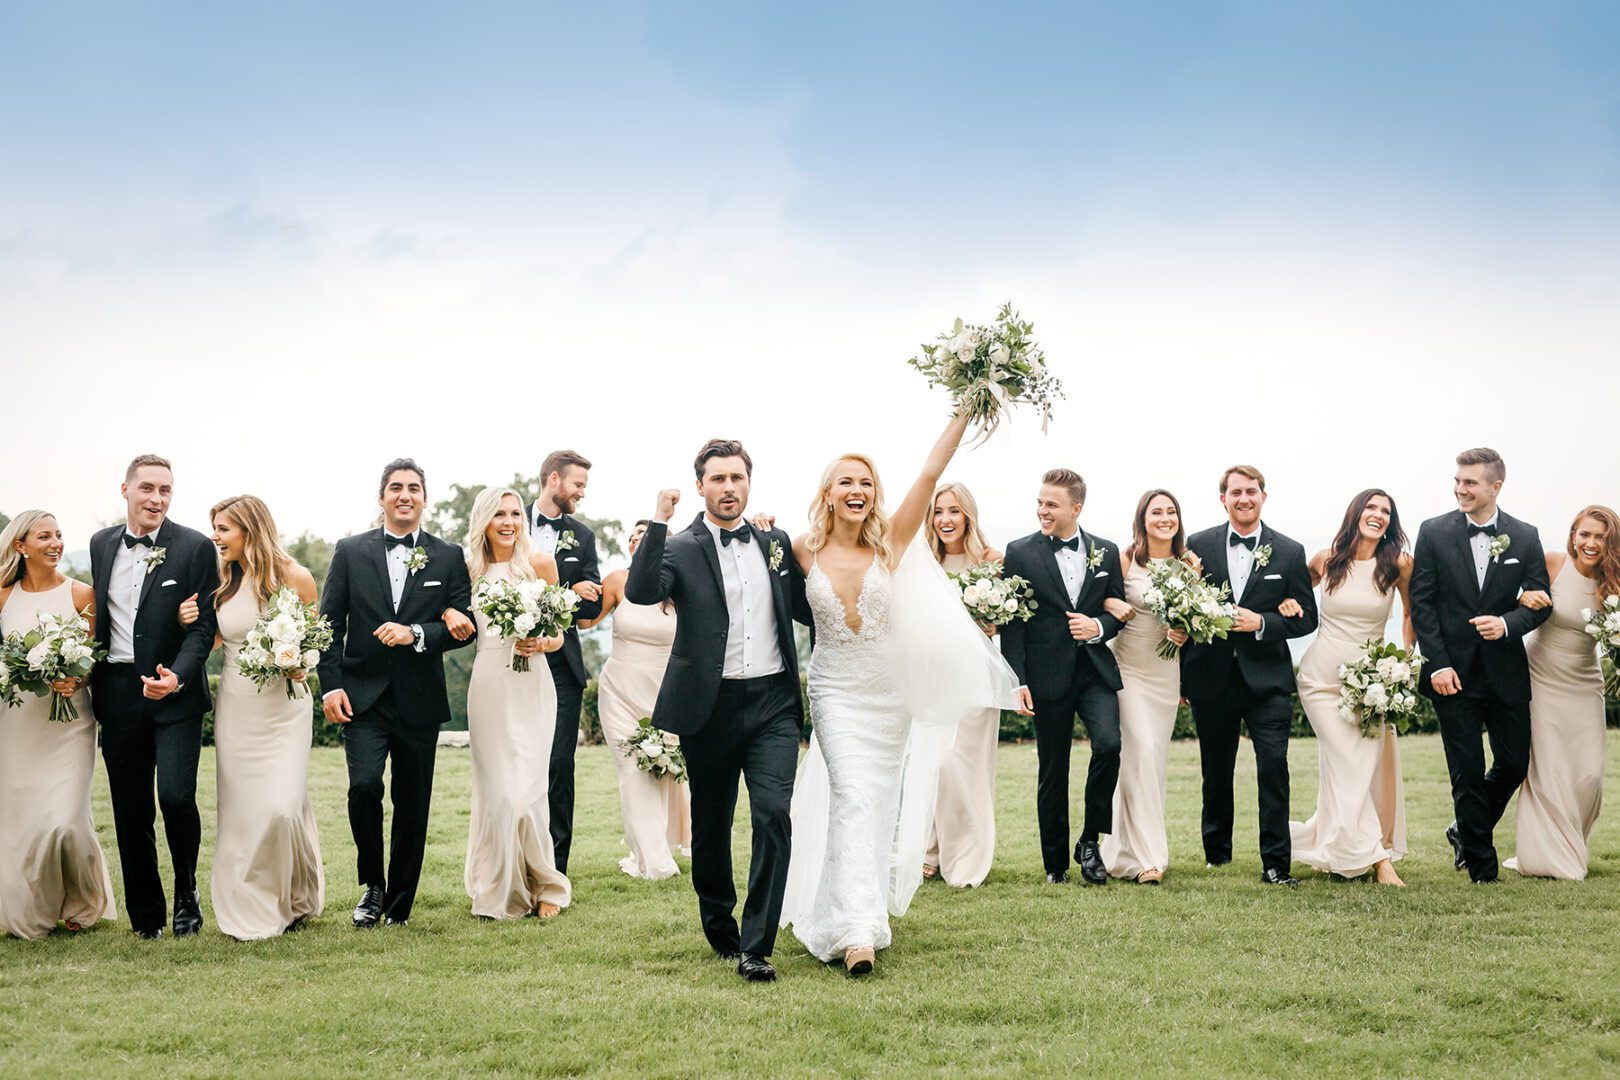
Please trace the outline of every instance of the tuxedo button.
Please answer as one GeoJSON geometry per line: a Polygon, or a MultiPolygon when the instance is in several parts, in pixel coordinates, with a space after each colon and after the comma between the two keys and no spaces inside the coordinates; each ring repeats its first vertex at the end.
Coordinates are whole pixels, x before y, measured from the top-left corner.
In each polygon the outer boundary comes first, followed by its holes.
{"type": "Polygon", "coordinates": [[[723,669],[724,671],[723,665],[716,665],[716,673],[723,675],[723,669]]]}

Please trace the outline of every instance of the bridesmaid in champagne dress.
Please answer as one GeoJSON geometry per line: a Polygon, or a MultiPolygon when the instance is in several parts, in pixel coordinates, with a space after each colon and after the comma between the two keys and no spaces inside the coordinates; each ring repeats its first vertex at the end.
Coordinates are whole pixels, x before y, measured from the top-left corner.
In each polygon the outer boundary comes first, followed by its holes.
{"type": "Polygon", "coordinates": [[[1133,520],[1133,542],[1123,555],[1125,601],[1106,600],[1108,610],[1127,624],[1108,646],[1114,649],[1124,686],[1119,695],[1121,731],[1121,767],[1113,801],[1113,830],[1102,840],[1101,856],[1110,876],[1152,885],[1161,883],[1170,859],[1165,814],[1168,755],[1181,698],[1179,659],[1162,659],[1156,651],[1169,636],[1179,645],[1187,640],[1181,631],[1171,632],[1143,603],[1142,597],[1150,579],[1151,567],[1173,558],[1197,559],[1187,553],[1178,500],[1169,492],[1157,488],[1142,495],[1133,520]]]}
{"type": "Polygon", "coordinates": [[[1581,612],[1598,608],[1604,596],[1620,594],[1620,519],[1606,506],[1584,508],[1572,526],[1565,551],[1546,555],[1552,595],[1530,594],[1525,599],[1529,607],[1552,606],[1552,616],[1529,638],[1528,649],[1532,684],[1530,765],[1518,797],[1516,857],[1505,864],[1523,875],[1578,880],[1587,877],[1589,854],[1587,842],[1600,810],[1605,759],[1605,708],[1601,672],[1594,639],[1585,632],[1586,619],[1581,612]]]}
{"type": "MultiPolygon", "coordinates": [[[[0,933],[31,940],[51,933],[61,921],[72,932],[115,917],[112,884],[91,816],[90,788],[95,768],[96,732],[90,697],[80,680],[66,680],[55,688],[69,695],[80,716],[67,724],[49,722],[50,699],[23,692],[20,704],[0,708],[0,933]]],[[[0,536],[0,635],[28,632],[45,614],[67,616],[83,611],[94,626],[94,595],[91,587],[64,577],[57,569],[65,547],[55,517],[41,511],[26,511],[13,520],[0,536]]]]}
{"type": "MultiPolygon", "coordinates": [[[[244,941],[277,937],[324,909],[324,872],[316,823],[306,787],[312,737],[313,707],[307,687],[288,699],[286,679],[275,679],[260,687],[238,672],[237,663],[245,638],[276,593],[285,586],[294,589],[302,603],[315,603],[318,593],[312,575],[281,549],[278,532],[266,504],[254,496],[229,497],[211,509],[212,538],[221,553],[220,589],[204,601],[215,604],[224,663],[215,700],[214,733],[217,786],[217,837],[210,889],[215,918],[223,934],[244,941]]],[[[182,623],[195,622],[198,598],[188,598],[179,612],[182,623]]],[[[296,684],[304,681],[304,670],[291,673],[296,684]]]]}
{"type": "MultiPolygon", "coordinates": [[[[470,825],[464,879],[474,915],[491,919],[556,916],[570,902],[571,882],[557,869],[549,824],[549,761],[555,730],[556,693],[548,664],[534,659],[525,673],[510,669],[514,653],[532,657],[561,648],[563,637],[510,639],[492,633],[482,612],[475,610],[477,642],[467,701],[472,768],[470,825]]],[[[475,589],[480,578],[558,582],[553,557],[530,550],[523,501],[513,488],[481,491],[470,514],[466,561],[475,589]]],[[[463,638],[470,629],[458,613],[446,613],[451,632],[463,638]]]]}
{"type": "MultiPolygon", "coordinates": [[[[635,731],[640,719],[651,716],[673,645],[676,621],[674,610],[666,605],[644,606],[625,601],[623,593],[627,572],[616,571],[604,581],[602,616],[589,623],[580,623],[583,630],[613,616],[613,648],[599,678],[598,713],[602,734],[615,764],[627,854],[619,862],[620,869],[629,876],[658,881],[680,874],[674,852],[691,853],[690,801],[687,784],[670,778],[658,778],[638,769],[617,745],[635,731]]],[[[635,524],[628,544],[633,557],[648,526],[644,519],[635,524]]]]}
{"type": "MultiPolygon", "coordinates": [[[[954,887],[980,886],[991,868],[996,842],[995,801],[997,752],[1000,730],[1000,711],[987,708],[959,722],[953,743],[940,764],[932,838],[924,858],[924,877],[938,876],[954,887]]],[[[923,522],[928,547],[947,573],[956,574],[984,562],[1002,563],[1002,553],[989,545],[981,529],[976,501],[964,484],[948,482],[935,489],[932,511],[923,522]]],[[[994,625],[985,630],[994,636],[994,625]]]]}
{"type": "MultiPolygon", "coordinates": [[[[1406,853],[1404,803],[1395,730],[1386,727],[1381,738],[1368,738],[1340,714],[1340,665],[1362,656],[1367,640],[1383,640],[1397,589],[1407,613],[1411,561],[1392,496],[1371,488],[1352,500],[1330,549],[1317,554],[1310,563],[1313,583],[1322,585],[1318,634],[1302,658],[1297,679],[1299,697],[1316,737],[1320,771],[1316,811],[1308,821],[1291,823],[1293,858],[1323,872],[1354,879],[1374,870],[1379,884],[1404,886],[1391,864],[1406,853]]],[[[1411,650],[1415,639],[1408,615],[1404,620],[1404,646],[1411,650]]]]}

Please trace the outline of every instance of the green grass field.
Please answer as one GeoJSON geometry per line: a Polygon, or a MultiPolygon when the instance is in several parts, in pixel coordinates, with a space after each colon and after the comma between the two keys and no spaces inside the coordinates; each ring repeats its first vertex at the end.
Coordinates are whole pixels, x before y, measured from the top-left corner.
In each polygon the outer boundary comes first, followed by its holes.
{"type": "MultiPolygon", "coordinates": [[[[847,1075],[913,1073],[964,1075],[1110,1073],[1425,1075],[1614,1073],[1620,1070],[1620,814],[1611,811],[1598,827],[1591,877],[1585,884],[1507,879],[1495,889],[1472,888],[1453,870],[1441,831],[1451,815],[1440,742],[1426,735],[1403,742],[1411,846],[1404,891],[1309,876],[1297,891],[1261,887],[1255,840],[1252,754],[1240,760],[1238,845],[1234,865],[1206,871],[1199,854],[1197,746],[1173,745],[1170,784],[1172,863],[1165,886],[1051,887],[1043,884],[1034,830],[1034,748],[1005,745],[1000,752],[999,853],[991,878],[976,891],[925,885],[871,978],[853,981],[813,960],[784,932],[776,956],[782,979],[772,986],[747,985],[707,951],[686,877],[650,884],[620,875],[616,793],[606,749],[581,749],[573,906],[556,920],[492,924],[471,917],[461,883],[467,824],[467,752],[441,750],[424,889],[408,929],[354,932],[347,920],[356,897],[341,751],[317,750],[310,770],[328,876],[327,913],[296,934],[252,945],[230,941],[210,926],[199,939],[140,942],[122,921],[35,942],[0,940],[0,1076],[232,1076],[664,1074],[847,1075]]],[[[1294,816],[1314,805],[1316,745],[1293,743],[1294,816]]],[[[206,750],[201,775],[206,863],[212,836],[213,763],[206,750]]],[[[104,780],[97,786],[96,817],[109,857],[113,854],[104,780]]],[[[1620,732],[1609,735],[1610,790],[1620,775],[1620,732]]],[[[746,812],[739,811],[739,870],[746,865],[746,812]]],[[[1504,855],[1512,850],[1511,814],[1498,834],[1504,855]]]]}

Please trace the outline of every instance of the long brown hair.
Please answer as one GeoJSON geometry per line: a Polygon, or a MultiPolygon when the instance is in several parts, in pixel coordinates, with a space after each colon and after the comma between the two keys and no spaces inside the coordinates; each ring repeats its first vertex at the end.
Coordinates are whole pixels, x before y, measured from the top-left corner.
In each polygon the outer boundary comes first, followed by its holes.
{"type": "Polygon", "coordinates": [[[1576,515],[1571,525],[1566,547],[1569,557],[1573,560],[1577,560],[1574,542],[1575,532],[1581,521],[1589,517],[1601,522],[1606,530],[1603,552],[1598,565],[1595,583],[1599,604],[1609,595],[1620,595],[1620,516],[1612,509],[1606,506],[1595,504],[1586,507],[1576,515]]]}
{"type": "Polygon", "coordinates": [[[1383,489],[1366,489],[1353,498],[1346,511],[1338,531],[1331,545],[1325,567],[1323,582],[1324,593],[1334,592],[1347,579],[1360,537],[1360,517],[1373,497],[1381,497],[1387,500],[1390,508],[1388,525],[1374,552],[1375,566],[1374,581],[1380,593],[1388,593],[1400,577],[1400,560],[1408,539],[1401,527],[1395,500],[1383,489]]]}
{"type": "Polygon", "coordinates": [[[1126,552],[1127,561],[1133,561],[1140,567],[1147,567],[1149,563],[1146,517],[1150,504],[1154,498],[1161,496],[1168,498],[1176,510],[1178,525],[1177,533],[1172,540],[1172,557],[1181,558],[1185,551],[1185,527],[1182,521],[1180,504],[1174,495],[1166,489],[1153,489],[1146,492],[1140,499],[1133,518],[1132,541],[1126,552]]]}
{"type": "Polygon", "coordinates": [[[243,533],[242,562],[220,560],[220,584],[213,597],[216,608],[230,599],[245,581],[249,581],[260,604],[265,603],[287,583],[287,571],[292,559],[281,545],[278,532],[267,505],[254,495],[239,495],[222,500],[209,511],[210,524],[222,514],[228,517],[243,533]]]}

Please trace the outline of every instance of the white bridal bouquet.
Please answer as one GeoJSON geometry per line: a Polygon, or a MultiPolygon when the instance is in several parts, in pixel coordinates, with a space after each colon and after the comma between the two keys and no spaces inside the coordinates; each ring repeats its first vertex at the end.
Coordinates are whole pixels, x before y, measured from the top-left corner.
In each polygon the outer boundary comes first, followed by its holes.
{"type": "MultiPolygon", "coordinates": [[[[1235,622],[1235,607],[1229,600],[1229,586],[1224,584],[1217,588],[1204,579],[1199,569],[1185,558],[1167,560],[1151,565],[1148,585],[1143,591],[1143,603],[1169,629],[1178,629],[1186,633],[1192,642],[1206,644],[1227,636],[1235,622]]],[[[1167,638],[1158,646],[1157,655],[1164,659],[1176,659],[1180,648],[1167,638]]]]}
{"type": "MultiPolygon", "coordinates": [[[[480,579],[474,594],[474,605],[487,617],[490,628],[502,638],[554,637],[562,634],[571,626],[579,598],[573,590],[534,579],[517,582],[486,577],[480,579]]],[[[531,671],[530,657],[517,654],[515,644],[510,666],[515,673],[531,671]]]]}
{"type": "Polygon", "coordinates": [[[54,693],[51,683],[68,678],[85,679],[105,652],[91,642],[88,621],[78,615],[66,616],[42,614],[36,627],[24,633],[12,633],[3,644],[3,660],[8,690],[0,690],[0,698],[12,703],[18,700],[18,690],[50,698],[49,722],[64,723],[78,719],[79,713],[70,698],[54,693]]]}
{"type": "Polygon", "coordinates": [[[619,741],[617,747],[640,771],[647,772],[655,778],[671,777],[677,782],[687,782],[686,764],[676,736],[653,726],[650,718],[645,717],[638,721],[637,729],[628,737],[619,741]]]}
{"type": "Polygon", "coordinates": [[[990,560],[948,575],[960,592],[962,600],[971,617],[980,624],[1002,626],[1016,619],[1027,622],[1033,615],[1037,607],[1032,586],[1020,576],[1002,577],[1002,565],[990,560]]]}
{"type": "Polygon", "coordinates": [[[1351,663],[1339,665],[1338,674],[1342,684],[1339,711],[1346,721],[1359,727],[1362,735],[1368,738],[1380,738],[1386,724],[1405,734],[1418,708],[1418,676],[1424,661],[1422,656],[1405,650],[1391,642],[1368,640],[1364,655],[1351,663]]]}
{"type": "Polygon", "coordinates": [[[1043,433],[1050,419],[1052,402],[1063,397],[1060,380],[1048,372],[1044,354],[1032,338],[1033,324],[1020,319],[1009,303],[1003,305],[992,326],[970,325],[957,318],[951,331],[940,335],[938,343],[921,345],[923,355],[907,362],[926,376],[930,384],[946,387],[960,411],[966,412],[987,438],[1000,423],[1002,409],[1016,402],[1028,402],[1041,412],[1043,433]]]}
{"type": "Polygon", "coordinates": [[[333,631],[330,621],[317,613],[315,604],[304,604],[294,589],[284,586],[271,599],[258,619],[245,635],[236,660],[238,673],[254,682],[260,691],[275,678],[285,679],[285,692],[288,699],[297,699],[302,683],[290,677],[299,673],[306,673],[318,664],[320,653],[333,645],[333,631]]]}
{"type": "Polygon", "coordinates": [[[1612,666],[1605,684],[1605,693],[1611,697],[1620,696],[1620,595],[1612,594],[1604,598],[1598,609],[1582,609],[1582,617],[1587,620],[1585,631],[1596,640],[1603,655],[1612,666]]]}

